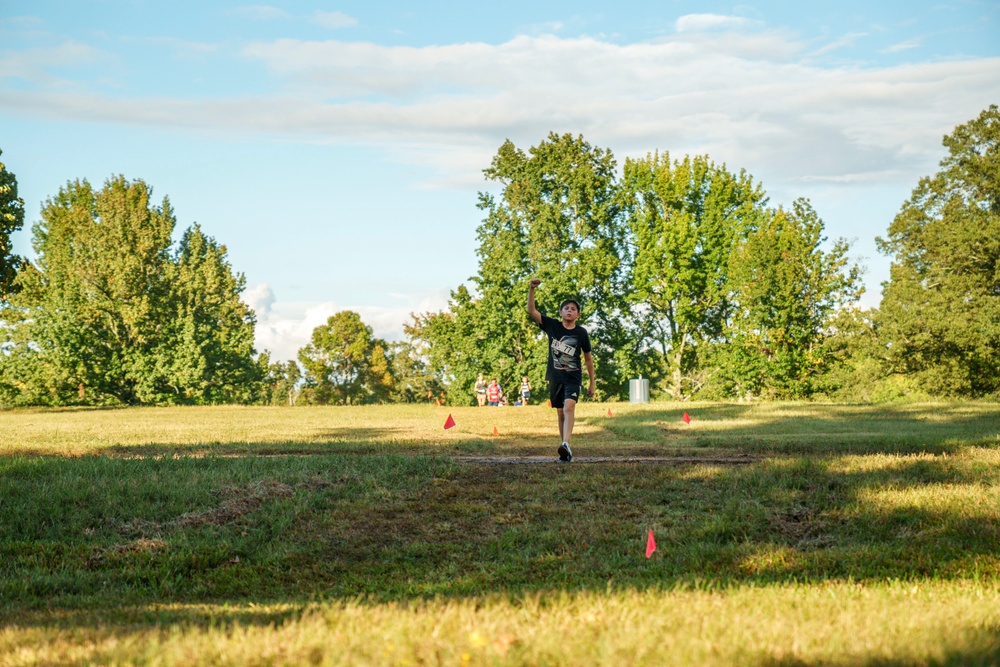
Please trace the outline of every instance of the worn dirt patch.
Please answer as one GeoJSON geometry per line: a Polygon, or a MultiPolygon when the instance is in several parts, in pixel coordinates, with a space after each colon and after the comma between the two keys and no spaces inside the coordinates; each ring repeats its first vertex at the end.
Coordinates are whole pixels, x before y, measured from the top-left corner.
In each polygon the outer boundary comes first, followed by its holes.
{"type": "Polygon", "coordinates": [[[218,506],[205,510],[184,514],[172,520],[161,523],[142,519],[133,519],[122,523],[119,527],[121,533],[144,536],[156,536],[166,530],[207,525],[224,525],[232,523],[242,517],[257,510],[263,503],[273,498],[290,496],[295,493],[291,486],[271,479],[261,479],[242,486],[223,487],[214,494],[223,500],[218,506]]]}

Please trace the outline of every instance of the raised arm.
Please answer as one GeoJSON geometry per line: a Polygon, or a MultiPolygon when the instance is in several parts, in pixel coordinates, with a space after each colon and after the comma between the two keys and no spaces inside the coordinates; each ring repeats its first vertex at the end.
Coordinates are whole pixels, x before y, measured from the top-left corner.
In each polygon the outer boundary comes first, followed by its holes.
{"type": "Polygon", "coordinates": [[[535,303],[535,288],[542,282],[538,279],[532,279],[529,284],[529,289],[527,303],[527,311],[529,315],[537,324],[542,325],[541,313],[537,309],[535,303]]]}

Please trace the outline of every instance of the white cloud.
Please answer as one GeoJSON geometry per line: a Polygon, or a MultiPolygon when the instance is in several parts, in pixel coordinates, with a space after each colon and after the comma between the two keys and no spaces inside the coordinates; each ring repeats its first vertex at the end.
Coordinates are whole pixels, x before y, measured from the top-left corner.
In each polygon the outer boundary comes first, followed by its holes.
{"type": "Polygon", "coordinates": [[[868,33],[849,33],[834,41],[827,44],[812,52],[809,56],[815,57],[827,54],[840,49],[853,47],[859,39],[866,37],[868,33]]]}
{"type": "Polygon", "coordinates": [[[894,44],[880,51],[880,53],[885,54],[894,53],[902,51],[920,47],[923,41],[921,38],[915,38],[894,44]]]}
{"type": "Polygon", "coordinates": [[[81,68],[96,65],[101,66],[111,59],[109,54],[83,43],[70,40],[49,48],[36,48],[19,51],[10,50],[0,56],[0,81],[4,78],[16,78],[42,85],[60,85],[65,82],[63,77],[52,72],[52,70],[63,70],[67,68],[81,68]]]}
{"type": "Polygon", "coordinates": [[[756,71],[761,60],[774,64],[789,62],[802,48],[779,34],[764,32],[720,38],[692,35],[664,41],[619,45],[589,37],[564,39],[551,35],[536,37],[521,36],[499,45],[468,43],[422,47],[388,47],[368,42],[281,40],[251,43],[243,51],[246,57],[261,62],[269,71],[305,86],[311,92],[329,99],[369,98],[374,95],[403,98],[425,95],[444,97],[442,90],[456,90],[446,98],[459,100],[465,95],[493,91],[522,95],[541,94],[552,98],[550,104],[560,102],[551,92],[574,90],[579,94],[621,92],[628,99],[677,90],[701,83],[742,83],[727,74],[737,68],[750,72],[754,81],[773,74],[772,70],[756,71]]]}
{"type": "Polygon", "coordinates": [[[357,26],[359,20],[339,11],[327,12],[321,11],[316,11],[313,15],[313,22],[324,27],[334,29],[339,29],[357,26]]]}
{"type": "MultiPolygon", "coordinates": [[[[365,42],[280,40],[248,44],[243,53],[286,84],[281,95],[200,99],[111,97],[44,86],[0,95],[0,109],[34,115],[228,133],[237,132],[387,146],[398,159],[436,168],[425,177],[428,187],[482,187],[481,170],[505,138],[524,146],[535,144],[550,131],[580,133],[596,145],[612,148],[620,159],[658,149],[682,153],[705,153],[733,168],[744,167],[759,178],[799,182],[913,181],[934,166],[941,153],[940,137],[1000,97],[1000,57],[881,67],[823,66],[814,63],[801,44],[781,33],[762,30],[745,33],[676,35],[662,40],[620,45],[594,38],[518,37],[498,45],[475,43],[422,47],[391,47],[365,42]]],[[[39,72],[45,62],[65,62],[69,52],[47,61],[39,54],[9,54],[0,62],[0,72],[39,72]]]]}
{"type": "Polygon", "coordinates": [[[261,283],[244,291],[243,301],[255,309],[257,320],[255,335],[255,346],[258,351],[270,351],[272,361],[296,360],[299,350],[309,342],[314,329],[327,321],[329,317],[343,310],[351,310],[358,313],[365,324],[371,327],[374,336],[389,341],[401,340],[403,333],[403,324],[411,321],[411,313],[435,312],[447,308],[448,290],[419,294],[396,294],[390,295],[400,303],[393,307],[359,306],[344,306],[332,301],[316,303],[310,302],[278,302],[269,284],[261,283]]]}
{"type": "MultiPolygon", "coordinates": [[[[75,41],[50,48],[0,52],[0,111],[31,117],[128,125],[222,136],[245,135],[257,141],[279,140],[376,145],[396,160],[422,166],[424,188],[486,189],[481,172],[506,138],[523,148],[539,143],[550,131],[578,133],[595,145],[612,149],[619,161],[658,149],[675,155],[706,154],[734,169],[745,168],[763,182],[777,203],[820,193],[828,201],[867,201],[875,185],[890,184],[903,195],[942,158],[941,137],[1000,98],[1000,58],[970,58],[877,67],[819,62],[810,46],[789,35],[728,17],[704,18],[682,21],[677,33],[657,40],[620,44],[594,37],[520,36],[500,44],[461,43],[415,48],[338,40],[310,41],[288,39],[249,43],[237,55],[269,75],[266,87],[215,97],[142,96],[118,88],[111,96],[88,83],[123,65],[116,56],[75,41]],[[92,80],[67,74],[92,73],[92,80]]],[[[302,304],[279,301],[267,285],[257,285],[244,296],[258,312],[258,349],[270,349],[277,358],[292,359],[317,325],[342,306],[331,302],[302,304]]],[[[428,311],[412,296],[396,307],[357,309],[380,337],[398,338],[410,311],[428,311]]],[[[850,35],[824,47],[827,52],[860,36],[850,35]]],[[[853,224],[864,217],[852,211],[842,215],[853,224]]],[[[233,56],[204,49],[208,58],[233,56]]]]}
{"type": "Polygon", "coordinates": [[[751,26],[758,22],[746,18],[729,15],[705,14],[690,14],[679,17],[676,21],[675,28],[678,33],[711,31],[718,30],[735,30],[751,26]]]}
{"type": "Polygon", "coordinates": [[[260,283],[246,290],[243,295],[242,300],[256,312],[258,318],[266,317],[270,315],[271,309],[275,301],[275,296],[270,286],[266,283],[260,283]]]}

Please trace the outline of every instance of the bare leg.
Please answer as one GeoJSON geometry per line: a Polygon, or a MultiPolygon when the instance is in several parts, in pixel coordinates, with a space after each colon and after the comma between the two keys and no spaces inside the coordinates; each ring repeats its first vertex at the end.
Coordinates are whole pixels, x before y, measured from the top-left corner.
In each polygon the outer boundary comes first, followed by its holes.
{"type": "Polygon", "coordinates": [[[563,419],[561,425],[560,432],[563,442],[569,443],[573,431],[575,419],[575,411],[576,401],[570,399],[566,399],[563,409],[559,411],[560,415],[563,419]]]}
{"type": "Polygon", "coordinates": [[[564,423],[565,419],[564,414],[564,408],[558,408],[557,411],[558,422],[559,426],[560,438],[561,441],[565,441],[564,436],[564,423]]]}

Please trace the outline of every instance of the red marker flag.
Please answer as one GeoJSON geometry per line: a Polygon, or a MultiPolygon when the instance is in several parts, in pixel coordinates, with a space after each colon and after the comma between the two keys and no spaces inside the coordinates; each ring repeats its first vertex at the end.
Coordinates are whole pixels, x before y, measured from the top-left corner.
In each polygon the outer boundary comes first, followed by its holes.
{"type": "Polygon", "coordinates": [[[607,416],[610,417],[612,417],[612,412],[610,408],[608,408],[607,412],[607,416]]]}
{"type": "Polygon", "coordinates": [[[456,424],[451,414],[449,414],[447,419],[444,425],[444,429],[446,430],[451,428],[455,426],[456,424]]]}
{"type": "Polygon", "coordinates": [[[646,550],[646,558],[649,559],[656,550],[656,545],[652,529],[650,529],[648,534],[646,550]]]}
{"type": "Polygon", "coordinates": [[[684,412],[682,418],[682,422],[683,420],[686,424],[690,424],[691,420],[691,419],[687,412],[684,412]]]}
{"type": "Polygon", "coordinates": [[[494,436],[499,436],[499,434],[498,430],[496,426],[494,426],[493,433],[494,436]]]}

